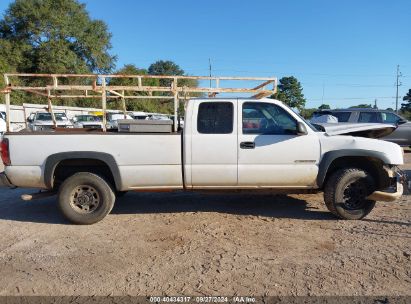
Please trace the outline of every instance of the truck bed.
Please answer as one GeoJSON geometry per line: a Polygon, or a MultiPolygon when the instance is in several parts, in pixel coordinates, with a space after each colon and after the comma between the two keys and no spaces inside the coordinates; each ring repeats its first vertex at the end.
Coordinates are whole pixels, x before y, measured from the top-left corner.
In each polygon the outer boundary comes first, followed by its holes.
{"type": "Polygon", "coordinates": [[[12,183],[17,186],[46,188],[46,181],[42,178],[48,158],[61,153],[74,153],[81,156],[81,152],[92,153],[104,153],[112,156],[119,172],[122,190],[152,187],[153,188],[174,188],[178,189],[183,187],[182,170],[182,138],[181,133],[163,133],[159,134],[147,133],[136,133],[96,132],[88,133],[71,130],[53,132],[30,132],[8,133],[7,136],[10,140],[11,166],[6,167],[6,173],[12,183]]]}

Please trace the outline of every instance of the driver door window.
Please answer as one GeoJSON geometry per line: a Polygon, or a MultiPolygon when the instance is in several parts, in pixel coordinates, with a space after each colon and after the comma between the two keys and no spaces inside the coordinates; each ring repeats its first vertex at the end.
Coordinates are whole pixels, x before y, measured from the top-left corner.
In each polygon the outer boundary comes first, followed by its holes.
{"type": "Polygon", "coordinates": [[[242,113],[242,130],[243,134],[279,135],[295,135],[297,132],[297,122],[283,109],[273,104],[265,103],[246,103],[243,104],[242,113]]]}

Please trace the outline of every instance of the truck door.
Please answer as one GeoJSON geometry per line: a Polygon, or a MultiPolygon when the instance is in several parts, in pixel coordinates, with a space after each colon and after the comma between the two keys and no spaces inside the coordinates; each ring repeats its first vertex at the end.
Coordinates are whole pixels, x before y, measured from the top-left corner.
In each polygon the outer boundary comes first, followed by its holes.
{"type": "Polygon", "coordinates": [[[240,100],[238,104],[239,109],[238,130],[238,186],[243,187],[294,187],[309,188],[315,186],[320,155],[320,144],[317,136],[311,129],[307,135],[297,135],[297,119],[280,106],[272,103],[240,100]]]}
{"type": "Polygon", "coordinates": [[[194,104],[193,111],[192,119],[191,124],[192,128],[191,133],[191,183],[194,188],[216,188],[236,186],[237,184],[237,107],[236,102],[230,101],[200,101],[194,104]]]}

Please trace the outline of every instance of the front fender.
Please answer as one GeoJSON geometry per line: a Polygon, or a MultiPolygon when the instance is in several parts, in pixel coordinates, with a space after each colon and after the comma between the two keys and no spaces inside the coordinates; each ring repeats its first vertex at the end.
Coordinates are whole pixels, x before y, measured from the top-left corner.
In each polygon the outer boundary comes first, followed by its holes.
{"type": "Polygon", "coordinates": [[[319,167],[319,172],[317,178],[317,184],[319,188],[322,188],[329,168],[333,161],[339,158],[346,157],[370,157],[375,158],[381,160],[385,164],[390,164],[390,160],[388,156],[383,152],[357,149],[342,149],[340,150],[330,151],[325,153],[320,162],[319,167]]]}

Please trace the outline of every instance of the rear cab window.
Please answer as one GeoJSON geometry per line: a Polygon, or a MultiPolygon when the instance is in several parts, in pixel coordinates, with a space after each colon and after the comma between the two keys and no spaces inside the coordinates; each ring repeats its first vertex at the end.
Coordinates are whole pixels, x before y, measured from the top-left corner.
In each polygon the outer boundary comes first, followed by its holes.
{"type": "Polygon", "coordinates": [[[234,108],[232,102],[202,102],[199,106],[197,121],[197,129],[198,133],[205,134],[231,134],[233,131],[233,124],[234,108]]]}

